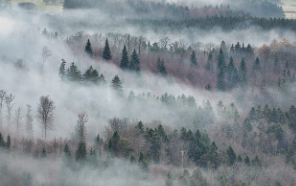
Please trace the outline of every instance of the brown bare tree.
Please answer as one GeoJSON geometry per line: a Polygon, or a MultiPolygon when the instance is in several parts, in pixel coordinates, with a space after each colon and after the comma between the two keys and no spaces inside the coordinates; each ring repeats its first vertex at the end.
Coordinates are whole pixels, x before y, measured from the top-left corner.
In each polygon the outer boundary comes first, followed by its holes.
{"type": "Polygon", "coordinates": [[[48,97],[50,96],[41,96],[40,98],[40,102],[37,108],[37,117],[41,123],[42,135],[43,138],[43,131],[44,133],[45,141],[46,139],[47,133],[53,130],[54,130],[54,125],[53,120],[54,122],[54,117],[53,112],[55,108],[54,102],[48,97]]]}

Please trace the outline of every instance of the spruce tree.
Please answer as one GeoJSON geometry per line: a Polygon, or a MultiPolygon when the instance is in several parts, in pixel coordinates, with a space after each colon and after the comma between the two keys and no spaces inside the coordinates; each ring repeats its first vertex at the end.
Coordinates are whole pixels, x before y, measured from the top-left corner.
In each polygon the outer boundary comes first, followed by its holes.
{"type": "Polygon", "coordinates": [[[64,150],[63,150],[65,158],[68,159],[72,158],[71,157],[71,152],[67,143],[64,147],[64,150]]]}
{"type": "Polygon", "coordinates": [[[232,147],[230,145],[229,148],[227,150],[228,161],[229,165],[233,165],[235,163],[236,159],[236,155],[232,147]]]}
{"type": "Polygon", "coordinates": [[[122,58],[120,62],[120,68],[125,70],[126,69],[130,68],[129,67],[129,63],[128,54],[125,44],[122,52],[122,58]]]}
{"type": "Polygon", "coordinates": [[[7,137],[6,143],[6,147],[9,149],[10,149],[11,143],[11,138],[9,134],[7,137]]]}
{"type": "Polygon", "coordinates": [[[160,58],[158,58],[157,63],[157,65],[158,73],[163,76],[166,76],[167,74],[166,68],[164,63],[164,59],[160,60],[160,58]]]}
{"type": "Polygon", "coordinates": [[[278,58],[276,54],[274,64],[274,73],[279,74],[280,74],[281,70],[280,63],[278,58]]]}
{"type": "Polygon", "coordinates": [[[247,70],[246,63],[243,57],[242,60],[240,64],[239,75],[240,73],[240,80],[241,86],[245,87],[246,86],[248,82],[247,81],[247,70]]]}
{"type": "Polygon", "coordinates": [[[85,47],[85,51],[84,49],[86,55],[91,58],[93,58],[93,52],[91,44],[89,38],[85,47]]]}
{"type": "Polygon", "coordinates": [[[47,153],[45,148],[44,146],[41,152],[41,158],[43,158],[47,157],[47,153]]]}
{"type": "Polygon", "coordinates": [[[191,66],[197,67],[198,69],[198,64],[195,52],[193,50],[190,58],[191,66]]]}
{"type": "Polygon", "coordinates": [[[123,89],[122,84],[122,83],[118,75],[117,75],[112,79],[111,84],[111,88],[114,88],[112,89],[119,93],[122,93],[122,87],[123,89]]]}
{"type": "Polygon", "coordinates": [[[221,48],[218,56],[218,69],[225,68],[226,67],[225,58],[222,50],[221,48]]]}
{"type": "Polygon", "coordinates": [[[111,51],[109,46],[108,39],[106,39],[105,44],[105,46],[103,52],[103,59],[107,60],[111,60],[112,58],[111,51]]]}
{"type": "Polygon", "coordinates": [[[86,158],[86,153],[87,155],[86,147],[86,143],[84,141],[80,141],[78,148],[75,155],[75,159],[78,161],[87,159],[86,158]]]}
{"type": "Polygon", "coordinates": [[[62,80],[63,79],[64,79],[66,75],[65,67],[66,63],[67,62],[63,59],[62,58],[62,62],[59,69],[59,74],[62,80]]]}
{"type": "Polygon", "coordinates": [[[68,75],[68,79],[71,81],[80,81],[81,79],[81,74],[79,70],[78,71],[77,67],[74,62],[73,62],[68,70],[68,74],[66,75],[68,75]]]}
{"type": "Polygon", "coordinates": [[[129,69],[137,72],[140,72],[141,68],[140,70],[140,62],[137,52],[136,54],[136,50],[134,48],[132,55],[131,54],[131,59],[129,69]]]}
{"type": "Polygon", "coordinates": [[[226,90],[225,76],[225,72],[224,68],[220,68],[218,73],[216,86],[217,90],[224,91],[226,90]]]}

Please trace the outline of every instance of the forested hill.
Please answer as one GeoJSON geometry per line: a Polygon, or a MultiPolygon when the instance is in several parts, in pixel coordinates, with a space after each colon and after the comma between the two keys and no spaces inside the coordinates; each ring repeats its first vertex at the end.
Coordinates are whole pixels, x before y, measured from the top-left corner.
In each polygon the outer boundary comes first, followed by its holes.
{"type": "Polygon", "coordinates": [[[97,8],[104,12],[108,13],[112,13],[112,15],[123,15],[128,16],[134,13],[141,17],[149,16],[151,18],[192,18],[210,16],[234,16],[238,15],[247,14],[254,17],[284,17],[284,13],[282,7],[264,0],[232,0],[224,1],[223,4],[200,6],[199,1],[192,5],[180,5],[173,3],[166,3],[165,1],[159,2],[142,0],[138,1],[134,0],[119,1],[93,0],[64,0],[64,9],[81,9],[97,8]]]}

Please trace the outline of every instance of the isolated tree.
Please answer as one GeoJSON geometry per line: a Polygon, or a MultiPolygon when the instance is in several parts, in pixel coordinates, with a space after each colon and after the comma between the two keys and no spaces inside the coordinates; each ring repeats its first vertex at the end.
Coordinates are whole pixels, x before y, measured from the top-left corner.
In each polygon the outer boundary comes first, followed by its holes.
{"type": "Polygon", "coordinates": [[[167,74],[166,68],[164,63],[164,59],[160,60],[160,58],[158,58],[157,63],[157,69],[159,74],[163,76],[166,76],[167,74]]]}
{"type": "Polygon", "coordinates": [[[112,58],[111,51],[109,46],[108,39],[106,39],[105,44],[105,46],[103,52],[103,59],[107,60],[111,60],[112,58]]]}
{"type": "Polygon", "coordinates": [[[89,38],[88,40],[84,50],[85,53],[88,57],[93,58],[93,52],[91,44],[89,38]]]}
{"type": "Polygon", "coordinates": [[[20,130],[21,130],[22,124],[22,120],[23,116],[22,118],[22,112],[21,114],[22,109],[23,108],[19,107],[18,108],[15,112],[15,117],[14,117],[16,129],[17,138],[18,138],[20,130]]]}
{"type": "Polygon", "coordinates": [[[122,87],[123,89],[122,84],[122,83],[118,75],[117,75],[112,79],[111,84],[111,88],[117,92],[120,93],[122,93],[122,87]]]}
{"type": "Polygon", "coordinates": [[[59,74],[62,80],[65,78],[66,74],[65,68],[66,62],[63,58],[62,60],[61,58],[62,62],[59,69],[59,74]]]}
{"type": "Polygon", "coordinates": [[[53,120],[54,122],[54,117],[53,112],[55,108],[54,102],[51,100],[49,96],[41,96],[39,102],[37,109],[37,118],[39,119],[41,126],[42,132],[42,136],[43,138],[43,132],[44,134],[45,141],[48,133],[49,132],[53,130],[54,130],[54,125],[53,120]]]}
{"type": "Polygon", "coordinates": [[[140,62],[138,54],[137,55],[135,48],[132,53],[131,58],[129,69],[134,71],[136,72],[140,72],[141,68],[140,70],[140,62]]]}
{"type": "Polygon", "coordinates": [[[51,55],[52,55],[51,50],[50,51],[47,47],[43,47],[41,55],[42,61],[42,69],[44,65],[44,64],[51,55]]]}
{"type": "Polygon", "coordinates": [[[130,68],[129,67],[129,63],[128,54],[125,44],[122,52],[122,58],[120,62],[120,68],[125,70],[126,69],[130,68]]]}
{"type": "Polygon", "coordinates": [[[196,56],[195,51],[192,51],[192,53],[190,59],[191,66],[198,67],[198,64],[196,56]]]}
{"type": "Polygon", "coordinates": [[[33,115],[32,117],[31,112],[32,110],[30,105],[27,105],[27,109],[26,120],[25,126],[27,135],[31,137],[33,136],[33,115]]]}

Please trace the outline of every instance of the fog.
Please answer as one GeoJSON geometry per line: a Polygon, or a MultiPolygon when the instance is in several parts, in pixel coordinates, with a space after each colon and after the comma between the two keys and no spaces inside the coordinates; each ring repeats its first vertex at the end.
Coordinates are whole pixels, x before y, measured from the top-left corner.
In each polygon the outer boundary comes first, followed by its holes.
{"type": "MultiPolygon", "coordinates": [[[[136,125],[140,120],[148,127],[156,127],[161,123],[169,131],[180,130],[185,127],[195,132],[197,129],[209,133],[210,141],[215,140],[219,148],[227,149],[230,144],[243,155],[255,153],[267,158],[269,156],[261,152],[242,148],[234,138],[229,141],[224,141],[221,136],[220,130],[224,132],[227,124],[235,128],[235,122],[222,116],[217,105],[222,99],[226,109],[233,102],[240,114],[241,121],[247,116],[252,107],[268,104],[272,107],[289,108],[295,95],[288,97],[280,97],[276,86],[268,86],[264,90],[257,87],[246,89],[235,89],[223,92],[217,91],[207,91],[204,87],[194,86],[185,80],[169,74],[166,78],[162,77],[148,69],[143,69],[140,74],[122,70],[116,62],[104,60],[98,57],[92,59],[82,55],[86,42],[85,35],[92,39],[95,34],[102,34],[102,40],[92,44],[93,46],[102,45],[109,33],[122,34],[129,34],[133,36],[142,36],[152,43],[159,42],[160,37],[167,35],[170,39],[170,44],[182,40],[186,43],[186,47],[195,46],[197,51],[206,53],[209,45],[216,49],[220,47],[221,41],[226,41],[227,47],[238,42],[251,45],[255,50],[254,54],[259,55],[259,48],[276,40],[288,39],[292,43],[296,40],[295,32],[291,30],[278,28],[267,30],[251,25],[246,29],[234,29],[230,31],[226,31],[219,27],[215,27],[209,31],[200,29],[183,27],[176,31],[167,29],[142,28],[128,23],[125,18],[112,17],[104,13],[93,10],[73,10],[53,15],[49,13],[13,10],[0,12],[0,89],[16,96],[12,103],[12,119],[14,117],[18,107],[22,108],[20,133],[17,137],[15,124],[6,121],[8,112],[3,102],[2,114],[3,124],[1,131],[6,137],[9,133],[12,138],[12,149],[18,149],[27,137],[25,130],[26,105],[31,105],[33,118],[33,141],[34,147],[32,156],[22,152],[12,152],[0,149],[0,178],[7,178],[0,181],[5,186],[13,183],[17,185],[31,179],[32,185],[148,185],[168,185],[169,173],[173,178],[173,184],[178,185],[183,178],[199,177],[199,171],[202,178],[210,185],[221,185],[216,176],[223,175],[229,178],[228,172],[237,171],[237,175],[233,177],[245,180],[252,178],[252,184],[268,182],[272,183],[280,179],[282,175],[287,177],[284,184],[291,184],[295,170],[289,165],[284,164],[283,158],[273,156],[263,162],[264,166],[260,171],[260,178],[255,178],[260,169],[252,168],[245,165],[229,167],[224,165],[213,171],[208,168],[195,168],[192,161],[188,161],[188,171],[191,176],[185,177],[182,158],[182,168],[179,161],[179,167],[162,163],[152,163],[148,172],[142,169],[137,164],[133,164],[124,158],[111,158],[107,152],[102,152],[99,156],[101,164],[95,167],[89,162],[82,164],[76,163],[71,167],[67,166],[64,159],[60,158],[63,153],[62,144],[69,143],[74,157],[74,146],[78,144],[72,140],[77,124],[78,114],[85,113],[89,116],[85,125],[86,129],[86,142],[91,145],[98,134],[106,143],[99,147],[101,151],[109,148],[107,142],[111,135],[106,133],[111,118],[119,118],[127,121],[128,125],[136,125]],[[161,103],[159,97],[166,93],[176,96],[186,95],[194,97],[198,109],[204,109],[206,100],[210,101],[214,114],[213,123],[206,125],[206,118],[194,118],[195,113],[187,113],[179,110],[181,106],[168,106],[161,103]],[[66,70],[74,61],[82,74],[91,66],[104,76],[107,84],[103,86],[89,85],[62,80],[58,72],[63,58],[66,62],[66,70]],[[37,116],[37,107],[39,103],[39,97],[48,95],[52,99],[55,105],[54,116],[54,130],[48,132],[47,139],[43,139],[41,123],[37,116]],[[42,147],[53,148],[49,142],[60,140],[60,145],[57,153],[49,153],[46,159],[39,158],[42,147]],[[111,81],[116,74],[122,81],[123,95],[118,95],[111,87],[111,81]],[[74,47],[81,47],[81,53],[77,52],[67,44],[71,38],[80,34],[84,35],[80,44],[74,47]],[[41,57],[44,47],[50,50],[51,55],[45,59],[41,57]],[[132,102],[128,100],[131,90],[140,98],[132,102]],[[53,35],[57,32],[56,37],[48,37],[41,33],[45,29],[53,35]],[[275,161],[278,166],[266,164],[269,161],[275,161]],[[18,65],[18,61],[22,63],[21,69],[18,65]],[[267,179],[276,175],[271,181],[267,179]],[[141,97],[144,92],[145,96],[141,97]]],[[[211,1],[197,1],[202,5],[227,3],[227,1],[209,0],[211,1]]],[[[284,139],[291,144],[293,133],[286,129],[289,136],[284,139]]],[[[291,86],[290,93],[295,92],[295,81],[291,86]]],[[[178,0],[170,2],[185,3],[178,0]]],[[[191,1],[185,1],[189,4],[197,2],[191,1]]],[[[230,59],[226,58],[227,64],[230,59]]],[[[91,150],[89,145],[87,151],[91,150]]]]}

